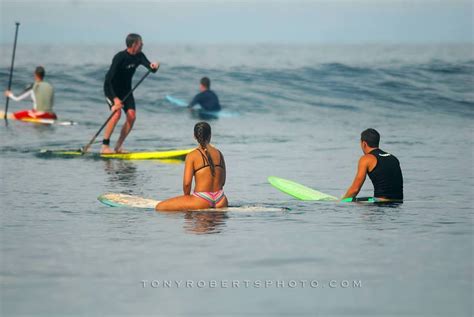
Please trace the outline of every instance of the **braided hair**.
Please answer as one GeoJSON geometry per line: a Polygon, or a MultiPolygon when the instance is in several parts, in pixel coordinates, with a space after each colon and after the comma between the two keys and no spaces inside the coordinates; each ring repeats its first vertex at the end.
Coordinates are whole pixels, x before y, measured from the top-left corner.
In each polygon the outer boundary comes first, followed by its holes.
{"type": "Polygon", "coordinates": [[[208,150],[208,144],[210,143],[211,137],[211,129],[210,125],[206,122],[199,122],[195,125],[194,130],[194,135],[198,142],[201,148],[204,152],[206,154],[211,171],[212,176],[215,176],[215,166],[211,156],[208,150]]]}

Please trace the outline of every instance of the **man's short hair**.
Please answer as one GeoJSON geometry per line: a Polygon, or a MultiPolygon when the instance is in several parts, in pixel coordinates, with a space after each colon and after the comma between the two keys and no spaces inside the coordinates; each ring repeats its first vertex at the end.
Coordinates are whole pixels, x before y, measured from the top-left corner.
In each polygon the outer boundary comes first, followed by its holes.
{"type": "Polygon", "coordinates": [[[380,139],[380,135],[375,129],[371,128],[370,128],[368,129],[367,129],[361,133],[361,141],[365,141],[369,147],[374,148],[378,148],[379,146],[380,139]]]}
{"type": "Polygon", "coordinates": [[[44,67],[40,66],[37,66],[35,70],[35,74],[40,78],[43,79],[45,75],[45,71],[44,67]]]}
{"type": "Polygon", "coordinates": [[[203,77],[203,79],[202,77],[200,81],[201,85],[202,85],[208,89],[210,89],[211,83],[209,78],[207,77],[203,77]]]}
{"type": "Polygon", "coordinates": [[[139,40],[141,40],[142,39],[140,35],[139,34],[131,33],[127,35],[126,40],[126,44],[127,48],[133,47],[132,46],[133,44],[139,40]]]}

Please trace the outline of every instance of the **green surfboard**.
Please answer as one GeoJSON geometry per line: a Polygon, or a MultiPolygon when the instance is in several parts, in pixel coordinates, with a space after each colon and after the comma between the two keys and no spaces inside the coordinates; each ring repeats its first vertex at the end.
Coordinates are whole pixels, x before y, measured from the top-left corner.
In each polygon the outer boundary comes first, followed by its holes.
{"type": "Polygon", "coordinates": [[[269,176],[268,180],[272,186],[283,192],[296,198],[300,200],[309,201],[333,201],[363,203],[398,203],[403,202],[398,200],[390,200],[382,199],[374,197],[363,197],[347,198],[340,200],[337,197],[323,193],[295,182],[285,179],[274,176],[269,176]]]}
{"type": "Polygon", "coordinates": [[[300,200],[311,201],[337,201],[338,199],[337,197],[323,193],[295,182],[274,176],[269,176],[268,180],[272,186],[283,192],[292,196],[300,200]]]}

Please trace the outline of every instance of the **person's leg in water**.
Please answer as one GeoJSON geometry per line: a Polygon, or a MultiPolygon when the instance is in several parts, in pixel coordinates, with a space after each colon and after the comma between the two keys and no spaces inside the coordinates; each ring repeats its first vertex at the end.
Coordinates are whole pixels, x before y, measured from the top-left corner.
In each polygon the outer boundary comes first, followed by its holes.
{"type": "Polygon", "coordinates": [[[126,121],[122,128],[120,136],[116,144],[115,148],[115,152],[118,153],[126,153],[123,148],[123,144],[126,138],[132,129],[135,121],[136,119],[136,113],[134,109],[128,109],[126,113],[126,121]]]}
{"type": "Polygon", "coordinates": [[[109,144],[110,142],[110,138],[113,132],[115,127],[120,119],[121,115],[121,110],[117,110],[108,123],[105,129],[104,135],[104,139],[103,144],[101,149],[101,153],[106,154],[110,153],[114,153],[114,151],[110,148],[109,144]]]}

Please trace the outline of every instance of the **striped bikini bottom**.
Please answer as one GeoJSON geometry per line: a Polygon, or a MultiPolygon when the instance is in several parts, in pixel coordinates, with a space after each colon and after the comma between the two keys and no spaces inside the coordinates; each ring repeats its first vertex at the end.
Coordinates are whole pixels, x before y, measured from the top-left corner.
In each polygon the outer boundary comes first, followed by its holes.
{"type": "Polygon", "coordinates": [[[225,196],[223,189],[220,190],[215,192],[194,192],[193,195],[202,199],[209,203],[210,207],[211,208],[215,208],[216,206],[225,196]]]}

